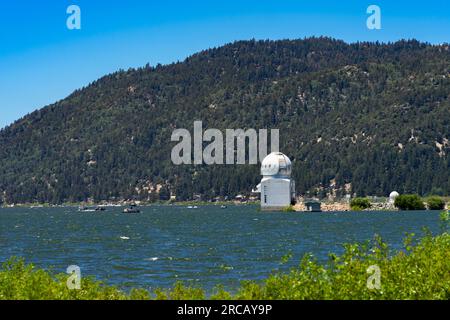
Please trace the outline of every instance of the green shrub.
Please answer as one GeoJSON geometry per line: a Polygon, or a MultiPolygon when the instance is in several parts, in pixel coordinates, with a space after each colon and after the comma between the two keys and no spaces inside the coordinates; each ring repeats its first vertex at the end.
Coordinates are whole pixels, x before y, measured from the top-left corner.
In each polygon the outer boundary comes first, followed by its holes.
{"type": "Polygon", "coordinates": [[[285,300],[323,300],[334,299],[338,300],[401,299],[439,299],[448,300],[450,296],[450,234],[444,234],[437,237],[426,236],[418,244],[414,245],[412,235],[406,238],[404,242],[405,249],[391,256],[389,248],[379,237],[369,243],[345,245],[345,252],[341,256],[331,255],[328,263],[324,265],[319,264],[312,256],[306,255],[301,261],[299,266],[294,268],[288,273],[275,273],[262,282],[248,281],[243,281],[236,294],[232,294],[221,289],[209,299],[264,300],[268,299],[285,300]],[[377,266],[381,272],[381,289],[368,289],[367,284],[369,275],[368,270],[372,266],[377,266]]]}
{"type": "Polygon", "coordinates": [[[388,257],[388,247],[382,242],[377,240],[373,246],[365,244],[361,245],[347,245],[345,253],[341,257],[331,256],[328,265],[323,266],[307,255],[302,261],[299,267],[292,269],[289,274],[274,274],[262,283],[249,282],[244,284],[235,298],[244,299],[368,299],[450,299],[450,236],[446,234],[435,238],[429,236],[425,238],[415,247],[411,246],[410,239],[406,243],[406,252],[399,252],[391,258],[388,257]],[[381,290],[371,290],[367,288],[368,275],[367,270],[371,266],[378,266],[381,272],[381,290]]]}
{"type": "Polygon", "coordinates": [[[394,206],[401,210],[425,210],[425,206],[421,198],[418,195],[408,194],[404,195],[400,195],[395,198],[394,206]]]}
{"type": "Polygon", "coordinates": [[[48,272],[40,269],[36,269],[33,265],[26,265],[22,259],[12,258],[3,264],[0,273],[0,300],[101,300],[120,300],[131,299],[135,300],[142,299],[150,299],[149,293],[144,290],[134,289],[128,295],[122,292],[114,286],[107,286],[88,277],[82,278],[81,285],[81,290],[69,290],[66,283],[69,276],[66,274],[61,274],[53,276],[48,272]]]}
{"type": "Polygon", "coordinates": [[[440,228],[442,233],[450,232],[450,210],[447,210],[440,213],[440,228]]]}
{"type": "Polygon", "coordinates": [[[441,197],[437,196],[431,196],[426,199],[427,206],[429,210],[443,210],[445,207],[445,202],[441,197]]]}
{"type": "Polygon", "coordinates": [[[174,289],[169,289],[165,290],[161,289],[157,289],[155,292],[157,301],[158,300],[205,300],[205,291],[200,288],[196,288],[188,287],[184,286],[181,282],[177,282],[173,288],[174,289]]]}
{"type": "MultiPolygon", "coordinates": [[[[330,255],[329,262],[323,265],[308,254],[302,259],[298,267],[293,268],[289,273],[274,273],[265,280],[259,282],[251,281],[244,281],[235,293],[231,293],[218,286],[208,299],[243,299],[247,300],[264,299],[394,299],[450,299],[450,234],[445,233],[435,237],[428,235],[413,245],[413,235],[407,237],[404,242],[405,249],[392,254],[387,245],[378,236],[374,241],[361,244],[349,244],[344,246],[345,250],[341,256],[330,255]],[[377,289],[368,289],[367,284],[369,275],[368,270],[372,266],[377,266],[380,271],[381,288],[377,289]]],[[[5,263],[0,271],[0,299],[22,300],[23,299],[80,300],[103,299],[113,300],[134,299],[164,299],[179,300],[192,299],[197,300],[207,298],[205,291],[200,288],[187,287],[180,283],[176,284],[173,289],[157,290],[152,294],[142,289],[133,290],[127,294],[114,287],[104,285],[91,279],[82,279],[82,290],[68,290],[66,286],[67,275],[52,276],[44,270],[37,270],[31,265],[25,265],[23,260],[12,259],[5,263]]],[[[444,219],[448,219],[447,212],[444,219]]]]}
{"type": "Polygon", "coordinates": [[[282,209],[282,212],[295,212],[295,210],[293,206],[291,205],[288,206],[282,209]]]}
{"type": "Polygon", "coordinates": [[[356,199],[352,199],[350,203],[351,209],[355,211],[359,211],[370,208],[371,206],[370,200],[366,198],[354,198],[356,199]]]}

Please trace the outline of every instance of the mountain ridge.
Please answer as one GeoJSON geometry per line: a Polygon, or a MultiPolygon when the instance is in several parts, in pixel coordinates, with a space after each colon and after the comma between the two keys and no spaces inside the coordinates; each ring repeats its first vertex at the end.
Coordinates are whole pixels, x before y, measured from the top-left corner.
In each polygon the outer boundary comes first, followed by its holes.
{"type": "Polygon", "coordinates": [[[233,196],[239,193],[249,193],[259,179],[259,166],[173,166],[170,161],[170,150],[176,144],[169,141],[174,128],[185,128],[191,131],[194,120],[202,120],[205,128],[268,128],[280,128],[280,149],[292,158],[299,194],[324,196],[328,194],[386,195],[393,190],[423,194],[434,193],[450,194],[449,140],[450,120],[450,54],[448,45],[431,45],[413,41],[401,41],[389,44],[363,42],[352,44],[328,38],[310,38],[305,40],[255,41],[239,41],[220,47],[202,51],[182,61],[168,65],[119,71],[103,77],[58,102],[31,113],[0,131],[0,196],[4,203],[33,202],[60,203],[66,201],[136,199],[155,200],[175,193],[180,200],[190,200],[194,194],[201,194],[205,198],[233,196]]]}

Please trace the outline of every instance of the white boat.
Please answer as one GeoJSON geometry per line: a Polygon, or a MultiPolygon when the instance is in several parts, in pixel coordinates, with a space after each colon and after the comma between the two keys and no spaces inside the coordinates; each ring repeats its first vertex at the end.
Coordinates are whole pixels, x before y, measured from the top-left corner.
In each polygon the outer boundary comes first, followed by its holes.
{"type": "Polygon", "coordinates": [[[124,213],[138,213],[142,212],[134,205],[131,205],[131,206],[124,209],[123,212],[124,213]]]}
{"type": "Polygon", "coordinates": [[[80,212],[97,212],[103,211],[107,210],[103,207],[81,207],[77,210],[80,212]]]}

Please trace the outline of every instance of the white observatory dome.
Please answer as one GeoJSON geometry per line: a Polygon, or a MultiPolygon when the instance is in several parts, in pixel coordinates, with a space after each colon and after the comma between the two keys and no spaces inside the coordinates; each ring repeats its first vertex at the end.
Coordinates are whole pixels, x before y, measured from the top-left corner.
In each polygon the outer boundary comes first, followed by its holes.
{"type": "Polygon", "coordinates": [[[261,175],[266,176],[275,176],[275,175],[287,177],[291,176],[292,169],[292,165],[290,160],[287,156],[280,152],[273,152],[266,156],[263,160],[261,166],[261,175]]]}
{"type": "Polygon", "coordinates": [[[397,198],[399,195],[399,193],[395,191],[394,191],[390,193],[389,197],[389,201],[392,203],[394,203],[396,197],[397,198]]]}

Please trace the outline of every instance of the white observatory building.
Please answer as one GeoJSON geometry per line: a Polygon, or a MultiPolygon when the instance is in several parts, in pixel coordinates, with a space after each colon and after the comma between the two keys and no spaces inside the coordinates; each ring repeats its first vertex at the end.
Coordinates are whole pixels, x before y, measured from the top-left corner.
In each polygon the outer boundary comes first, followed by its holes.
{"type": "Polygon", "coordinates": [[[295,182],[291,179],[292,167],[291,161],[287,156],[280,152],[273,152],[265,157],[261,165],[261,174],[263,177],[255,192],[259,192],[261,195],[261,209],[266,211],[275,210],[282,210],[295,202],[295,182]]]}
{"type": "Polygon", "coordinates": [[[389,198],[389,203],[393,205],[395,201],[395,200],[399,195],[399,193],[395,191],[394,191],[390,193],[389,198]]]}

